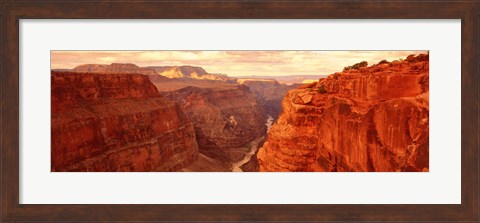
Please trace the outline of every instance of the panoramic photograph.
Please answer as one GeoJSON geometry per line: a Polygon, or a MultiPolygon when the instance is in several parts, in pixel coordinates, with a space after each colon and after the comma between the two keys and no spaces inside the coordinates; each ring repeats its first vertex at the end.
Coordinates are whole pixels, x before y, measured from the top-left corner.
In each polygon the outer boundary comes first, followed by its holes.
{"type": "Polygon", "coordinates": [[[423,51],[153,51],[51,51],[51,172],[429,172],[429,51],[423,51]]]}

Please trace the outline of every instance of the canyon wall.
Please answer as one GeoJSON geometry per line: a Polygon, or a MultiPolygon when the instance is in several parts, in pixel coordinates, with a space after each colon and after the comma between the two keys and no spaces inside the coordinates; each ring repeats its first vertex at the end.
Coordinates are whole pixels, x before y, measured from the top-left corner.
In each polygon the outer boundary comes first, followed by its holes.
{"type": "MultiPolygon", "coordinates": [[[[236,84],[231,84],[227,85],[222,85],[206,87],[201,88],[192,86],[182,88],[172,92],[161,92],[168,98],[180,103],[187,116],[193,121],[199,147],[201,153],[226,163],[233,161],[229,157],[229,153],[234,151],[228,151],[228,149],[233,149],[237,150],[246,146],[253,140],[264,135],[266,131],[266,126],[265,124],[266,116],[263,109],[256,99],[254,94],[249,91],[248,87],[236,84]]],[[[248,150],[241,152],[240,160],[248,150]]]]}
{"type": "Polygon", "coordinates": [[[282,103],[283,113],[269,131],[268,140],[259,151],[257,155],[261,171],[375,171],[379,172],[402,171],[429,171],[429,60],[428,55],[411,56],[404,60],[389,62],[383,61],[373,66],[350,69],[330,75],[326,78],[320,79],[318,83],[306,85],[288,92],[282,103]]]}
{"type": "Polygon", "coordinates": [[[159,95],[158,91],[146,75],[106,72],[109,74],[68,72],[52,72],[51,77],[51,147],[51,171],[175,171],[189,165],[198,158],[198,147],[192,122],[186,117],[179,105],[159,95]]]}
{"type": "Polygon", "coordinates": [[[272,116],[276,120],[282,111],[282,100],[289,90],[297,88],[301,84],[293,84],[289,85],[285,84],[282,84],[275,80],[271,79],[237,79],[237,83],[242,84],[249,87],[250,91],[256,94],[258,100],[261,104],[267,114],[272,116]]]}

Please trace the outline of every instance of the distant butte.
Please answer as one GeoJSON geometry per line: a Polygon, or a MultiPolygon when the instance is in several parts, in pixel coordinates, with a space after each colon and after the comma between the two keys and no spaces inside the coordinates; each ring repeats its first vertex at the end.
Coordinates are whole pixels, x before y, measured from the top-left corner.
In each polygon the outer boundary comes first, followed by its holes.
{"type": "Polygon", "coordinates": [[[198,67],[185,65],[186,66],[150,66],[146,68],[155,70],[158,74],[169,78],[188,78],[204,80],[210,80],[223,81],[227,82],[228,81],[235,80],[235,78],[228,77],[227,75],[219,74],[212,74],[205,71],[202,67],[198,67]]]}
{"type": "Polygon", "coordinates": [[[80,65],[72,69],[73,72],[86,73],[104,73],[102,74],[110,73],[114,73],[118,74],[121,73],[136,74],[153,75],[157,74],[153,69],[143,68],[137,66],[137,65],[130,63],[113,63],[109,65],[99,64],[86,64],[80,65]]]}

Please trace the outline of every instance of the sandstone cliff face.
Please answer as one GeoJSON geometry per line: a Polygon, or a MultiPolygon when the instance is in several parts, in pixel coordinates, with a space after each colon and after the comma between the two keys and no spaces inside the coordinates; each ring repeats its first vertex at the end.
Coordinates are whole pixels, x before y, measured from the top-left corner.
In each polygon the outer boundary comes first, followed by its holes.
{"type": "Polygon", "coordinates": [[[67,72],[52,72],[51,80],[52,88],[52,111],[51,132],[52,146],[51,157],[52,171],[176,171],[188,165],[198,157],[198,148],[192,122],[188,120],[179,105],[160,96],[157,90],[147,76],[135,74],[102,74],[67,72]]]}
{"type": "Polygon", "coordinates": [[[166,77],[171,78],[190,78],[203,80],[207,80],[226,81],[234,80],[234,78],[231,78],[225,75],[217,74],[212,74],[205,71],[202,67],[186,66],[151,66],[146,68],[155,70],[159,74],[166,77]]]}
{"type": "Polygon", "coordinates": [[[283,102],[283,112],[276,124],[270,129],[267,141],[257,155],[260,165],[260,171],[417,171],[428,171],[429,165],[429,88],[428,84],[429,66],[428,55],[410,56],[403,61],[395,61],[333,74],[313,84],[289,91],[283,102]]]}
{"type": "Polygon", "coordinates": [[[263,110],[247,87],[240,85],[232,84],[227,87],[224,85],[220,87],[201,88],[192,86],[183,88],[173,92],[163,92],[167,97],[180,103],[188,117],[193,121],[200,150],[205,155],[225,161],[229,160],[225,150],[232,148],[238,148],[243,147],[251,141],[263,135],[266,131],[266,126],[265,124],[266,116],[263,110]]]}
{"type": "Polygon", "coordinates": [[[262,105],[266,113],[272,116],[276,120],[282,111],[282,100],[289,90],[297,88],[300,84],[285,85],[287,84],[281,84],[277,81],[272,79],[237,79],[237,83],[248,86],[250,90],[256,94],[257,98],[262,105]]]}

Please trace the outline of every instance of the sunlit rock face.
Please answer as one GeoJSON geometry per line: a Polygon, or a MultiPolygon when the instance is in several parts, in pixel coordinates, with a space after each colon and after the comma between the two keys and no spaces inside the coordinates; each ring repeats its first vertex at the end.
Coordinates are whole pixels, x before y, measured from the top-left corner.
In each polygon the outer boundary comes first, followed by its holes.
{"type": "Polygon", "coordinates": [[[294,90],[290,90],[282,102],[283,112],[275,125],[270,129],[267,141],[257,154],[260,165],[260,171],[422,171],[429,171],[429,55],[412,55],[402,61],[382,62],[373,66],[347,70],[330,75],[314,84],[307,85],[294,90]]]}
{"type": "Polygon", "coordinates": [[[169,78],[189,78],[203,80],[211,80],[227,82],[230,81],[234,81],[235,79],[223,74],[214,74],[206,72],[202,67],[188,66],[150,66],[146,68],[155,70],[159,75],[169,78]]]}
{"type": "Polygon", "coordinates": [[[175,171],[187,166],[198,157],[198,147],[192,122],[188,120],[179,105],[160,96],[156,88],[145,75],[134,74],[59,72],[52,72],[51,77],[51,147],[51,171],[175,171]]]}

